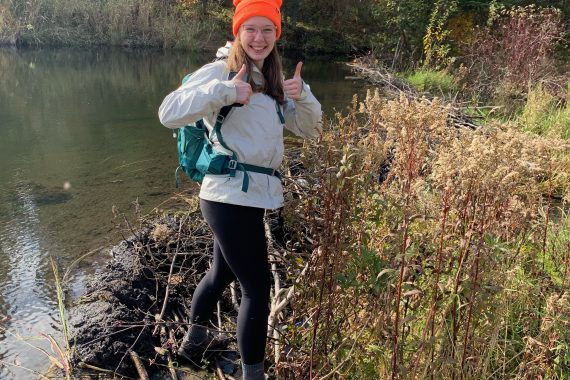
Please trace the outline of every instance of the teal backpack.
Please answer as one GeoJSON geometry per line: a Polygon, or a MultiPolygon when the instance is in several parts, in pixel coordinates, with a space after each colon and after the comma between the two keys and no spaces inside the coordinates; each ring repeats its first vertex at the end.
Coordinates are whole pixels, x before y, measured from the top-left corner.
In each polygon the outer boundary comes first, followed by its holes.
{"type": "MultiPolygon", "coordinates": [[[[248,171],[281,177],[279,171],[269,168],[239,162],[237,155],[227,146],[222,137],[221,130],[224,121],[233,107],[241,107],[241,104],[236,103],[221,108],[211,134],[215,134],[220,145],[229,151],[231,155],[217,151],[213,147],[208,130],[202,119],[178,129],[177,138],[177,144],[179,164],[175,172],[176,182],[176,187],[180,186],[178,174],[181,169],[193,181],[201,183],[206,174],[227,175],[234,178],[236,170],[240,170],[244,172],[242,191],[247,192],[249,183],[248,171]]],[[[282,124],[286,122],[277,101],[275,102],[278,115],[282,124]]],[[[187,74],[182,81],[183,85],[187,81],[191,74],[187,74]]],[[[230,72],[229,80],[238,73],[230,72]]]]}

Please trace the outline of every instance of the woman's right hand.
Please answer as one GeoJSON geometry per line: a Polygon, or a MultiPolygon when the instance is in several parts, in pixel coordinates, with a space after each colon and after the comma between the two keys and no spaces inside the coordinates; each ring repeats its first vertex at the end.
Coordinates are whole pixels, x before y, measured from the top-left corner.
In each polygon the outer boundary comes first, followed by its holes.
{"type": "Polygon", "coordinates": [[[247,74],[246,64],[244,64],[236,75],[232,80],[235,86],[236,90],[236,102],[245,105],[249,104],[249,99],[252,93],[252,89],[250,84],[243,80],[247,74]]]}

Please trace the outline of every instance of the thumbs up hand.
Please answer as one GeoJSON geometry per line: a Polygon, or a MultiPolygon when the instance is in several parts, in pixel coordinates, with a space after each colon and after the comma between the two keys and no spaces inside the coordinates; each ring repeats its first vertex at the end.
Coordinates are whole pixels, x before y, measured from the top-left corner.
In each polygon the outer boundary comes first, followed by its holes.
{"type": "Polygon", "coordinates": [[[301,77],[301,70],[304,62],[299,62],[297,65],[292,79],[284,80],[284,92],[286,96],[294,100],[298,100],[301,98],[301,94],[303,89],[303,81],[301,77]]]}
{"type": "Polygon", "coordinates": [[[235,86],[236,90],[236,103],[244,104],[244,105],[248,104],[252,91],[251,85],[244,80],[247,74],[246,64],[244,64],[236,75],[232,80],[235,86]]]}

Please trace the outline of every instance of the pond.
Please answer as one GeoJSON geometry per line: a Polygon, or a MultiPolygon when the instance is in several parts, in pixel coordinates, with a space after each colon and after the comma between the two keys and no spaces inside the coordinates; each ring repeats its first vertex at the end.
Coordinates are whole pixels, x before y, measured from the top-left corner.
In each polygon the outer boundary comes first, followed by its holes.
{"type": "MultiPolygon", "coordinates": [[[[137,216],[183,206],[176,195],[196,188],[187,181],[176,190],[173,172],[177,164],[175,141],[171,131],[161,126],[157,117],[157,109],[164,96],[176,87],[184,75],[212,59],[211,55],[194,56],[183,52],[131,51],[108,49],[95,50],[53,49],[28,50],[0,49],[0,232],[0,379],[34,378],[48,370],[49,360],[38,348],[51,352],[48,335],[63,342],[57,309],[57,298],[51,257],[60,269],[60,276],[69,269],[64,285],[68,299],[79,296],[84,289],[87,276],[102,268],[110,258],[106,249],[131,233],[118,227],[127,218],[136,229],[137,216]]],[[[323,106],[326,115],[332,116],[335,110],[345,110],[354,93],[363,93],[363,82],[344,79],[352,74],[344,64],[322,59],[306,59],[302,74],[323,106]]],[[[294,71],[296,60],[287,59],[283,63],[289,77],[294,71]]]]}

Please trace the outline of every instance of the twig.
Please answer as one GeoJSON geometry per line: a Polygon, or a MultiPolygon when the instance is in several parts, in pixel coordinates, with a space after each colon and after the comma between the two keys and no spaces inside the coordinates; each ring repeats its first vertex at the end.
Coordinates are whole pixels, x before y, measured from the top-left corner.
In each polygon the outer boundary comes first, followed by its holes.
{"type": "Polygon", "coordinates": [[[156,253],[153,255],[166,256],[168,257],[173,256],[198,256],[209,257],[212,255],[208,253],[198,252],[173,252],[175,253],[167,252],[158,252],[160,253],[156,253]]]}
{"type": "Polygon", "coordinates": [[[115,371],[99,367],[89,364],[85,362],[80,362],[78,366],[82,368],[84,368],[94,370],[100,372],[112,374],[116,374],[117,372],[115,371]]]}
{"type": "MultiPolygon", "coordinates": [[[[139,242],[141,242],[141,236],[138,235],[134,230],[127,218],[126,215],[115,206],[113,204],[112,210],[113,214],[117,215],[118,214],[123,217],[124,221],[131,233],[136,239],[139,242]]],[[[125,241],[128,239],[124,239],[125,241]]]]}
{"type": "Polygon", "coordinates": [[[96,248],[86,253],[73,261],[67,268],[62,278],[62,282],[64,282],[65,283],[67,279],[69,274],[71,273],[71,269],[80,262],[87,257],[91,255],[100,251],[101,251],[101,248],[96,248]]]}
{"type": "Polygon", "coordinates": [[[307,262],[291,287],[285,289],[281,289],[280,295],[287,291],[285,298],[284,298],[272,308],[271,313],[277,313],[283,310],[290,302],[294,296],[295,286],[299,284],[300,280],[305,274],[307,271],[309,266],[309,262],[307,262]]]}
{"type": "Polygon", "coordinates": [[[216,373],[219,380],[226,380],[226,378],[220,366],[218,361],[216,359],[216,373]]]}
{"type": "Polygon", "coordinates": [[[134,342],[132,344],[122,357],[117,366],[116,367],[117,370],[121,365],[127,354],[134,351],[132,350],[135,346],[143,333],[147,327],[145,325],[140,331],[134,342]]]}
{"type": "MultiPolygon", "coordinates": [[[[319,380],[324,380],[332,376],[343,366],[349,361],[353,361],[352,353],[359,339],[363,334],[366,330],[367,329],[360,329],[360,331],[357,336],[352,345],[345,359],[334,368],[327,374],[326,374],[321,377],[319,377],[319,380]]],[[[368,324],[371,319],[373,314],[368,317],[368,319],[364,325],[368,325],[368,324]]],[[[343,346],[341,345],[343,344],[339,345],[339,349],[343,346]]],[[[347,339],[349,337],[346,337],[343,341],[347,339]]]]}
{"type": "MultiPolygon", "coordinates": [[[[7,334],[13,337],[17,340],[34,349],[40,352],[46,356],[51,362],[56,362],[57,360],[54,356],[49,354],[47,351],[28,342],[25,338],[18,334],[16,334],[4,328],[0,328],[0,332],[7,334]]],[[[45,338],[49,341],[51,337],[48,337],[48,335],[42,334],[40,333],[41,336],[45,338]]],[[[23,367],[21,368],[28,369],[24,367],[23,367]]],[[[16,366],[19,367],[21,366],[16,366]]]]}

